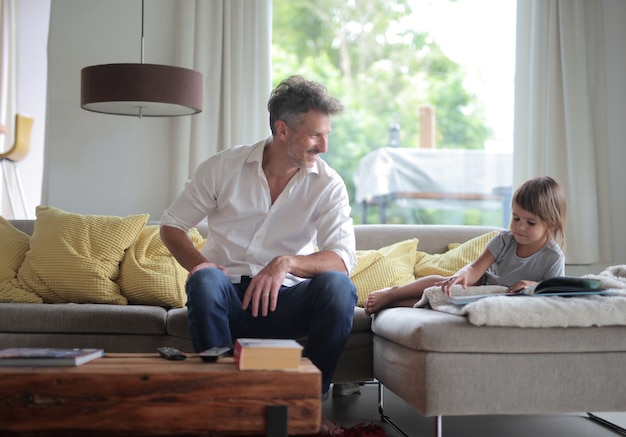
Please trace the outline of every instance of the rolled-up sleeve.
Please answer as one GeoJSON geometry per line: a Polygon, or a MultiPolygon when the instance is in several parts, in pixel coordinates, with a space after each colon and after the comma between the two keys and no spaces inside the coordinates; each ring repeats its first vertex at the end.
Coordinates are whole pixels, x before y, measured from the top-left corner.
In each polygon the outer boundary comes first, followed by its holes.
{"type": "Polygon", "coordinates": [[[328,198],[328,208],[322,211],[318,220],[318,232],[317,239],[319,250],[329,250],[338,254],[344,262],[348,274],[351,274],[355,267],[357,262],[356,257],[356,243],[352,217],[350,217],[351,209],[349,202],[349,197],[343,183],[338,183],[329,189],[328,198]]]}
{"type": "Polygon", "coordinates": [[[211,201],[214,197],[211,192],[211,180],[207,176],[211,174],[210,167],[211,163],[208,159],[200,165],[191,179],[185,183],[184,190],[178,195],[170,206],[163,213],[160,221],[161,225],[171,226],[182,230],[186,232],[190,229],[195,226],[207,216],[207,212],[211,207],[211,201]]]}

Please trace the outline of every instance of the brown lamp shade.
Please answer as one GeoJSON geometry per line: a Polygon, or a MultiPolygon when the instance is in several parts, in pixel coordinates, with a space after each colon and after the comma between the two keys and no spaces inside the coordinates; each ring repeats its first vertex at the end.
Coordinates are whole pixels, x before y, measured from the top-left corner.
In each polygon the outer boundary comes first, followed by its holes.
{"type": "Polygon", "coordinates": [[[191,115],[202,111],[203,88],[202,74],[194,70],[179,67],[153,64],[126,64],[108,64],[85,67],[81,72],[81,107],[87,110],[102,113],[133,116],[161,117],[191,115]]]}

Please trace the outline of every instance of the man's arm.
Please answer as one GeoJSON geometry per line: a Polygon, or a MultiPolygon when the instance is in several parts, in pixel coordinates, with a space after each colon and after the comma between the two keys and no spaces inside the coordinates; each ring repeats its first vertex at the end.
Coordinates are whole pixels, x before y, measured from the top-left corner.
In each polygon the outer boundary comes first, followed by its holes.
{"type": "Polygon", "coordinates": [[[348,274],[347,268],[342,259],[336,252],[329,250],[323,250],[309,255],[293,256],[289,256],[289,264],[288,272],[296,276],[307,278],[309,278],[319,273],[332,270],[342,272],[348,274]]]}
{"type": "Polygon", "coordinates": [[[187,233],[180,229],[170,226],[162,225],[160,228],[160,235],[163,242],[178,262],[187,270],[192,273],[203,264],[211,264],[195,247],[191,239],[187,233]]]}

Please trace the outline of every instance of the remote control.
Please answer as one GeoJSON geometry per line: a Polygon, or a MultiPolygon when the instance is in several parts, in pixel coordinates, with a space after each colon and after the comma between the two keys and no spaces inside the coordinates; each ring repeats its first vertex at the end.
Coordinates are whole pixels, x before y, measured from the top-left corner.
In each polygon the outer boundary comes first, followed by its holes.
{"type": "Polygon", "coordinates": [[[218,357],[223,356],[231,352],[231,347],[213,347],[209,349],[199,353],[199,355],[203,361],[212,362],[217,361],[218,357]]]}
{"type": "Polygon", "coordinates": [[[172,347],[161,347],[157,348],[158,353],[164,358],[170,360],[182,360],[186,359],[187,355],[179,350],[172,347]]]}

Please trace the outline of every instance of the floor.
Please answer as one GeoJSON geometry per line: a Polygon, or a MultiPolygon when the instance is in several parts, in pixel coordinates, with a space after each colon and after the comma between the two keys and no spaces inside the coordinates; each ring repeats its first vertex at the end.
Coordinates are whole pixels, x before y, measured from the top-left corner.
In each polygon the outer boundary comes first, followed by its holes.
{"type": "MultiPolygon", "coordinates": [[[[570,415],[494,416],[465,416],[443,417],[442,428],[444,437],[614,437],[622,435],[588,419],[586,414],[570,415]]],[[[378,384],[369,383],[361,386],[360,393],[346,396],[335,396],[328,399],[323,406],[325,416],[337,424],[347,427],[362,423],[375,423],[383,425],[389,437],[398,437],[403,436],[391,426],[381,422],[378,410],[378,384]]],[[[409,437],[436,436],[435,418],[422,416],[415,410],[386,389],[384,395],[384,411],[409,437]]]]}

